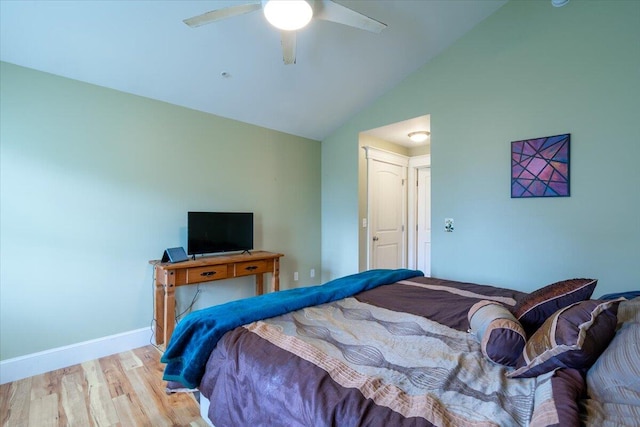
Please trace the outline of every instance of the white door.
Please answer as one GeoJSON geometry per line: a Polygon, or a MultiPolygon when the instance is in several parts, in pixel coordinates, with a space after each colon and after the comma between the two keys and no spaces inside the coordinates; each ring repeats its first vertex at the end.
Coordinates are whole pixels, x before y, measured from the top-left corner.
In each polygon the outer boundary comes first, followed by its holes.
{"type": "Polygon", "coordinates": [[[369,186],[369,269],[394,269],[406,267],[406,241],[405,232],[406,202],[406,181],[407,167],[374,160],[370,160],[368,164],[369,186]]]}
{"type": "Polygon", "coordinates": [[[430,191],[431,185],[431,177],[430,168],[421,168],[417,170],[418,179],[417,186],[417,227],[416,245],[417,269],[421,270],[426,276],[430,276],[431,272],[431,195],[430,191]]]}

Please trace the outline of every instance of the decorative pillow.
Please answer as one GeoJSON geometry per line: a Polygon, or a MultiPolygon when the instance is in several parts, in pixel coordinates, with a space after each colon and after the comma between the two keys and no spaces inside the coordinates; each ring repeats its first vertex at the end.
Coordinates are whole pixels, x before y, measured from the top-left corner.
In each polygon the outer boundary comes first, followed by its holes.
{"type": "Polygon", "coordinates": [[[617,322],[617,308],[621,300],[604,301],[594,300],[588,300],[573,304],[554,313],[531,337],[524,348],[521,359],[516,370],[507,375],[513,378],[534,377],[551,371],[558,368],[588,369],[605,349],[615,334],[617,322]]]}
{"type": "MultiPolygon", "coordinates": [[[[572,369],[559,369],[537,377],[533,411],[528,427],[554,427],[581,426],[581,416],[582,412],[579,406],[580,398],[585,394],[586,385],[582,375],[579,371],[572,369]]],[[[604,427],[601,423],[598,427],[604,427]]]]}
{"type": "Polygon", "coordinates": [[[557,282],[546,286],[535,291],[527,295],[520,299],[514,308],[513,312],[516,318],[522,325],[528,336],[530,336],[554,313],[558,310],[580,301],[588,300],[591,296],[597,284],[597,279],[577,278],[557,282]]]}
{"type": "Polygon", "coordinates": [[[520,324],[506,307],[494,301],[483,300],[477,303],[470,308],[468,315],[470,326],[470,333],[473,333],[481,344],[481,351],[489,360],[495,363],[508,366],[515,366],[520,358],[526,341],[525,332],[520,324]]]}
{"type": "Polygon", "coordinates": [[[640,401],[640,297],[629,301],[622,301],[618,308],[618,325],[616,333],[613,339],[587,373],[586,378],[590,397],[600,403],[606,403],[638,405],[640,401]]]}

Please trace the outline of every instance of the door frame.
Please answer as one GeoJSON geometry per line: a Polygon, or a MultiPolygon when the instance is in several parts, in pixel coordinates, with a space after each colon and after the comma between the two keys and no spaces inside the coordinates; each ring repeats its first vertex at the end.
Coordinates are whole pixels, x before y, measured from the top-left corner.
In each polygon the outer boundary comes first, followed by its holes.
{"type": "MultiPolygon", "coordinates": [[[[371,183],[372,175],[370,174],[372,161],[377,161],[391,164],[403,167],[407,169],[409,165],[410,158],[406,156],[370,146],[364,146],[367,163],[367,243],[366,247],[367,253],[367,268],[369,269],[371,265],[371,259],[372,255],[371,250],[373,237],[371,224],[372,200],[370,193],[372,187],[371,183]]],[[[404,266],[407,264],[407,245],[408,239],[407,232],[407,228],[405,225],[403,233],[402,246],[403,255],[402,257],[404,266]]],[[[403,194],[403,198],[402,207],[403,211],[402,216],[406,226],[407,217],[407,185],[403,194]]],[[[407,174],[407,184],[412,181],[409,180],[407,174]]]]}
{"type": "MultiPolygon", "coordinates": [[[[408,269],[413,269],[417,268],[417,203],[418,205],[417,189],[418,169],[425,168],[431,168],[431,163],[430,154],[425,155],[410,157],[408,161],[408,184],[407,188],[411,188],[408,192],[408,201],[407,205],[408,217],[408,234],[407,239],[408,243],[407,260],[408,269]]],[[[425,272],[426,275],[430,276],[430,272],[425,272]]]]}

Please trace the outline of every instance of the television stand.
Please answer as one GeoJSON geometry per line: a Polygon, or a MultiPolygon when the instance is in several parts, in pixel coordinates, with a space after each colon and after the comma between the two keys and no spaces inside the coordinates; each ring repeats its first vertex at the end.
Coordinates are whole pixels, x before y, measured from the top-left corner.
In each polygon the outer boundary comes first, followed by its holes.
{"type": "Polygon", "coordinates": [[[154,317],[155,321],[155,340],[157,345],[168,344],[175,327],[175,287],[180,286],[255,275],[256,279],[255,294],[261,296],[264,292],[264,273],[271,273],[271,292],[279,291],[279,261],[283,254],[264,251],[256,251],[252,253],[248,252],[234,255],[212,256],[207,256],[178,263],[162,263],[156,260],[150,261],[154,265],[155,283],[154,317]]]}

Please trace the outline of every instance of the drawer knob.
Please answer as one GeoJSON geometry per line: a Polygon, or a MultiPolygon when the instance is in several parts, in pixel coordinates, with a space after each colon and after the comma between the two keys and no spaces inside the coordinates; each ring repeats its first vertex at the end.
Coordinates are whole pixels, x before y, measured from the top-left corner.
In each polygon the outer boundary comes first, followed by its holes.
{"type": "Polygon", "coordinates": [[[250,271],[254,270],[258,268],[257,266],[249,266],[245,268],[246,270],[250,271]]]}

